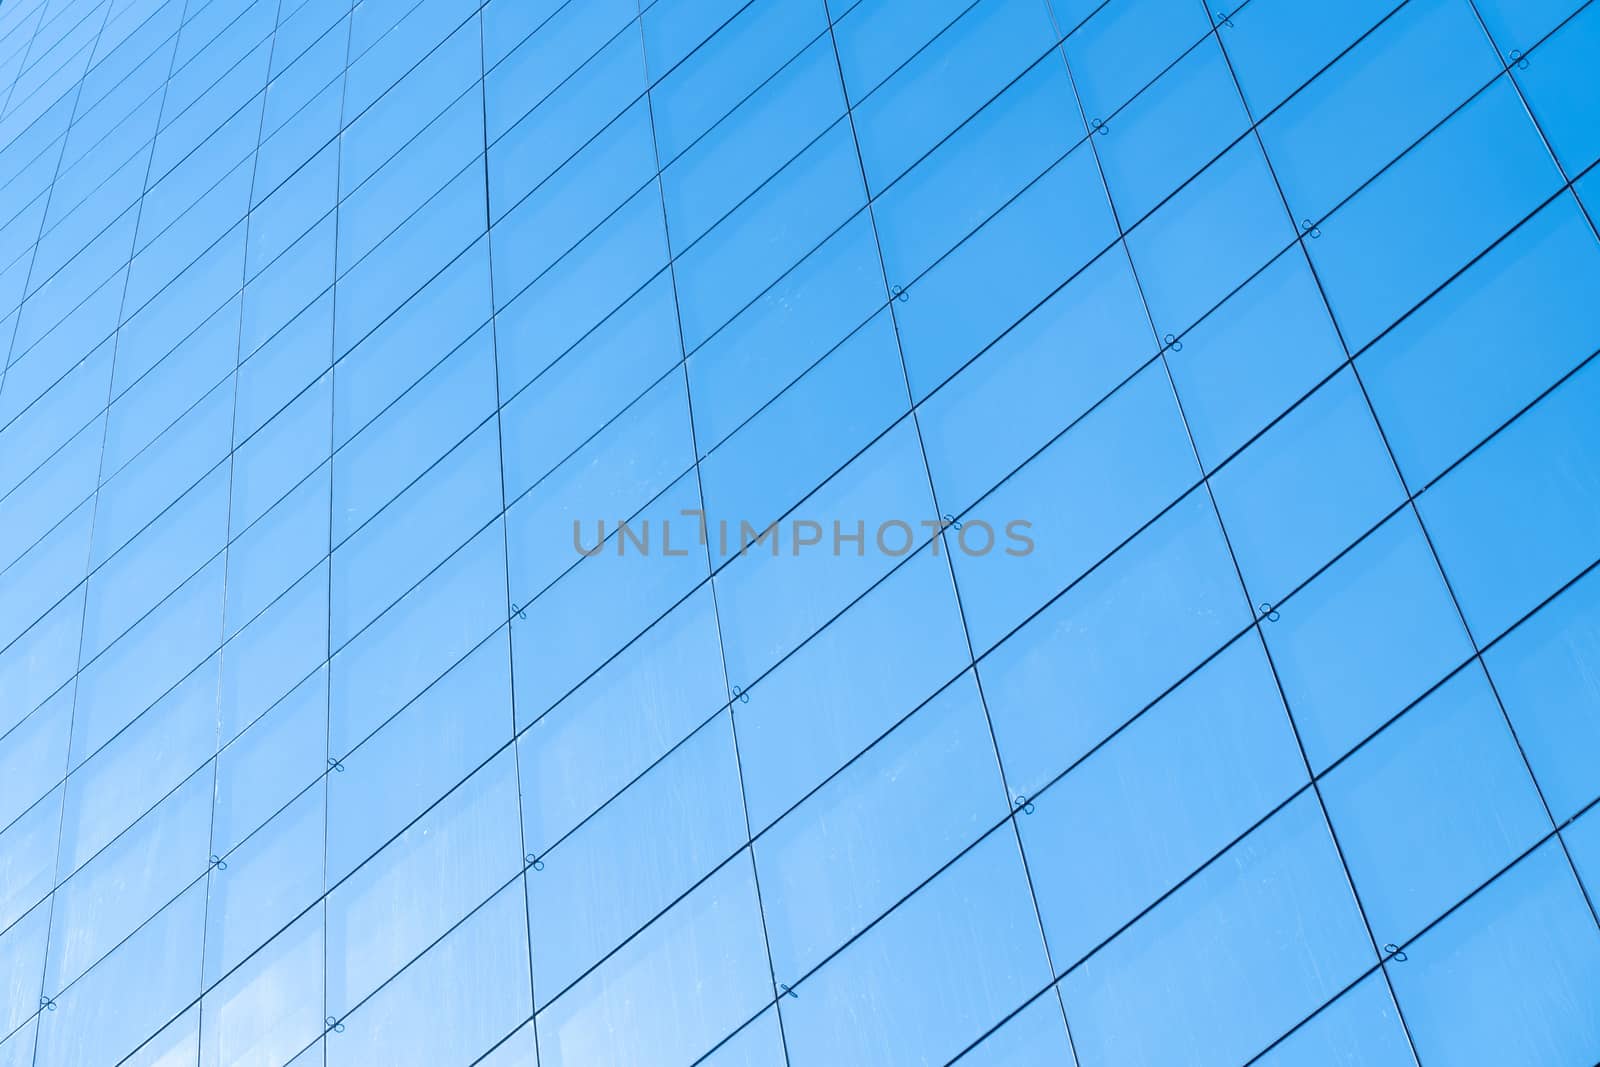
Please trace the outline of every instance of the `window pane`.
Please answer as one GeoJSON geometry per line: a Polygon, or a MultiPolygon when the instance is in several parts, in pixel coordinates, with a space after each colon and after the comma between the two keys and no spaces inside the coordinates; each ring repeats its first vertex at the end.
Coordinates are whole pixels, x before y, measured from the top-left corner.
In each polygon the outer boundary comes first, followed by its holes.
{"type": "Polygon", "coordinates": [[[1419,498],[1418,505],[1471,629],[1481,643],[1490,640],[1595,561],[1593,531],[1600,528],[1600,429],[1590,415],[1600,395],[1600,368],[1589,364],[1419,498]]]}
{"type": "Polygon", "coordinates": [[[1600,747],[1600,692],[1594,684],[1596,664],[1600,662],[1600,613],[1595,602],[1600,593],[1600,575],[1591,572],[1486,652],[1484,661],[1544,796],[1559,824],[1600,798],[1600,771],[1591,757],[1600,747]]]}
{"type": "Polygon", "coordinates": [[[1373,951],[1314,797],[1302,795],[1063,980],[1062,990],[1080,1064],[1240,1063],[1340,990],[1373,962],[1373,951]]]}
{"type": "Polygon", "coordinates": [[[1266,1067],[1320,1067],[1329,1063],[1344,1067],[1417,1067],[1409,1040],[1383,975],[1375,973],[1326,1007],[1258,1061],[1266,1067]]]}
{"type": "Polygon", "coordinates": [[[1473,664],[1331,771],[1322,782],[1322,794],[1373,931],[1380,942],[1404,943],[1432,919],[1538,840],[1551,827],[1482,671],[1473,664]]]}
{"type": "Polygon", "coordinates": [[[1535,1064],[1586,1062],[1600,1054],[1600,970],[1600,933],[1558,845],[1551,841],[1506,873],[1407,949],[1408,962],[1388,968],[1420,1058],[1462,1063],[1535,1064]]]}
{"type": "Polygon", "coordinates": [[[1004,827],[957,860],[933,882],[796,987],[797,999],[781,999],[791,1060],[809,1064],[866,1063],[892,1064],[945,1062],[1049,981],[1049,974],[1014,835],[1004,827]]]}

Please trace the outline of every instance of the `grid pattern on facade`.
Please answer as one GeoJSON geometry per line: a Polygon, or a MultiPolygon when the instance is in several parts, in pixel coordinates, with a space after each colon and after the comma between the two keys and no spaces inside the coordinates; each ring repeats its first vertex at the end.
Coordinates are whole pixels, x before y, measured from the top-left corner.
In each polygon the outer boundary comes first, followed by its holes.
{"type": "Polygon", "coordinates": [[[0,15],[0,1064],[947,1064],[1594,1065],[1600,1053],[1600,231],[1600,5],[1561,0],[1019,0],[5,0],[0,15]],[[971,551],[970,533],[1026,525],[1031,552],[971,551]],[[743,525],[779,539],[738,549],[743,525]]]}

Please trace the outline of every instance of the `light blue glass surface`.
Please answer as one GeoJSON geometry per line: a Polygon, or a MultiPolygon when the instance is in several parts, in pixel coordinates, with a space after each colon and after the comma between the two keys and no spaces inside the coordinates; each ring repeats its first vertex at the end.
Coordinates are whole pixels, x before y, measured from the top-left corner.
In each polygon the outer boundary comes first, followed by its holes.
{"type": "Polygon", "coordinates": [[[612,1067],[1594,1065],[1600,1045],[1600,100],[1593,75],[1600,3],[1559,0],[0,0],[0,1067],[451,1065],[612,1067]]]}

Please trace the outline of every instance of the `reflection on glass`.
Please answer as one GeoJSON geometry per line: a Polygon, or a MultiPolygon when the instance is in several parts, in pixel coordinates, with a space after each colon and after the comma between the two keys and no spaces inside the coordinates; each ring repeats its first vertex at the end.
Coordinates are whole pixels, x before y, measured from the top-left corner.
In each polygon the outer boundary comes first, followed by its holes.
{"type": "Polygon", "coordinates": [[[1529,1064],[1587,1067],[1600,1059],[1600,820],[1600,528],[1598,6],[1577,0],[295,0],[5,0],[0,3],[0,1065],[624,1064],[645,1067],[903,1064],[1529,1064]]]}

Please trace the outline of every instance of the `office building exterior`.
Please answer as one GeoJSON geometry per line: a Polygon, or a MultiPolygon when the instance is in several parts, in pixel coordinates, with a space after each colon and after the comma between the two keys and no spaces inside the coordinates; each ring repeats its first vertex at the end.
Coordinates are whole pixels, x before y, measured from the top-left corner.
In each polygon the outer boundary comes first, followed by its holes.
{"type": "Polygon", "coordinates": [[[1600,1062],[1600,173],[1600,5],[1586,0],[812,0],[4,0],[0,21],[0,1065],[1022,1065],[1572,1065],[1600,1062]]]}

